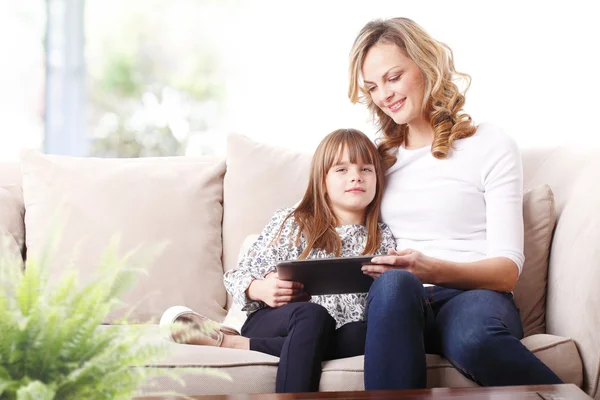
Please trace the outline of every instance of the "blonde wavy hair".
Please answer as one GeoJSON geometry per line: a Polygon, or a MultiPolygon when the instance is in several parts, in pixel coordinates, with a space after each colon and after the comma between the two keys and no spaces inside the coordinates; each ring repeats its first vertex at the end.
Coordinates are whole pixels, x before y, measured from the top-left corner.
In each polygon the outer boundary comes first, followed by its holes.
{"type": "Polygon", "coordinates": [[[452,51],[448,46],[432,38],[426,31],[413,21],[407,18],[394,18],[385,20],[373,20],[365,25],[356,38],[350,53],[349,80],[348,96],[353,104],[358,102],[366,104],[374,119],[376,119],[383,136],[378,141],[378,148],[386,168],[394,164],[396,159],[394,150],[405,142],[408,131],[407,124],[398,125],[374,103],[363,82],[362,69],[368,51],[378,43],[394,44],[418,66],[424,78],[425,86],[423,110],[428,118],[434,132],[434,138],[431,149],[433,156],[439,159],[447,158],[455,140],[470,137],[475,133],[476,129],[470,116],[462,111],[465,100],[465,94],[469,87],[471,80],[470,76],[455,70],[452,51]],[[461,78],[467,83],[462,93],[454,81],[461,78]]]}

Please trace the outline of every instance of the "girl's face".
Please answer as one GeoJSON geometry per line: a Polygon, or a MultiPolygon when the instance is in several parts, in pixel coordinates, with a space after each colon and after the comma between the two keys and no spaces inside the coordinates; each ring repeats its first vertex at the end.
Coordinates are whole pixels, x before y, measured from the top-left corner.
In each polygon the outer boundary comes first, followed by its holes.
{"type": "Polygon", "coordinates": [[[376,194],[377,178],[374,165],[362,163],[351,163],[346,149],[343,154],[331,167],[327,173],[325,181],[327,194],[333,211],[341,225],[348,224],[363,224],[366,208],[373,200],[376,194]]]}
{"type": "Polygon", "coordinates": [[[377,43],[367,53],[362,68],[365,88],[370,95],[375,105],[394,120],[398,124],[417,124],[426,120],[423,111],[423,102],[425,87],[423,75],[417,65],[401,51],[397,45],[388,43],[377,43]]]}

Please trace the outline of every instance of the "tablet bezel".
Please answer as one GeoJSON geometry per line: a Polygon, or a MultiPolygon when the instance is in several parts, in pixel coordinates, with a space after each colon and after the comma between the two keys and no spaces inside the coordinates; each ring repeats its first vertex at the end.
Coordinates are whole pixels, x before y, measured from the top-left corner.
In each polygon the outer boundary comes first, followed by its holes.
{"type": "Polygon", "coordinates": [[[372,264],[371,260],[376,256],[370,255],[368,256],[325,258],[300,260],[292,260],[278,263],[276,267],[279,279],[283,280],[294,281],[302,283],[306,292],[312,295],[325,295],[355,293],[367,293],[374,279],[362,272],[362,266],[372,264]]]}

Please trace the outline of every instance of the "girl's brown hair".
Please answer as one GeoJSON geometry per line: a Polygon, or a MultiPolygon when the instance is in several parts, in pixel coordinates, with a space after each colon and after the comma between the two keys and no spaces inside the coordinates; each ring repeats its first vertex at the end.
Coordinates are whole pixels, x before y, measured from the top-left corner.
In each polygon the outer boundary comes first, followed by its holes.
{"type": "Polygon", "coordinates": [[[379,142],[379,151],[382,155],[385,167],[388,168],[395,163],[396,159],[394,150],[405,142],[408,131],[408,125],[398,125],[374,103],[362,82],[362,67],[368,51],[378,43],[389,43],[397,45],[403,53],[417,65],[422,73],[426,84],[423,109],[434,131],[434,139],[431,150],[434,157],[441,159],[446,159],[455,140],[472,136],[476,130],[469,115],[461,111],[465,102],[465,94],[470,84],[470,76],[455,70],[452,51],[448,46],[435,40],[422,28],[412,20],[405,18],[394,18],[386,20],[375,20],[366,24],[358,35],[351,50],[349,72],[350,78],[348,95],[352,103],[360,102],[365,104],[376,119],[383,136],[379,142]],[[467,87],[461,92],[454,82],[455,78],[464,78],[467,87]]]}
{"type": "Polygon", "coordinates": [[[346,150],[351,163],[361,163],[374,165],[377,185],[374,198],[366,209],[364,223],[367,229],[367,240],[363,254],[374,254],[381,245],[381,240],[378,224],[380,205],[384,187],[384,173],[382,161],[376,147],[370,139],[362,132],[354,129],[339,129],[326,136],[318,146],[312,159],[308,186],[303,198],[297,207],[288,217],[293,216],[299,227],[298,244],[300,239],[300,234],[304,235],[307,241],[307,247],[298,258],[305,259],[313,249],[322,249],[329,253],[340,256],[342,246],[340,238],[335,228],[338,222],[330,204],[326,191],[326,176],[329,170],[343,155],[346,150]]]}

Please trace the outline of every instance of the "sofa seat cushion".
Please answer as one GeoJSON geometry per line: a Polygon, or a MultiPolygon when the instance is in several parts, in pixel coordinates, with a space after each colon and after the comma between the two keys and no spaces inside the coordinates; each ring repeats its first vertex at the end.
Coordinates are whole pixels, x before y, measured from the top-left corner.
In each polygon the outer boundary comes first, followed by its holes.
{"type": "MultiPolygon", "coordinates": [[[[232,381],[208,373],[200,375],[191,373],[180,375],[186,386],[183,386],[169,378],[160,376],[154,378],[148,386],[142,389],[146,393],[153,391],[173,391],[187,395],[229,394],[250,393],[274,393],[278,358],[259,352],[190,345],[182,345],[167,341],[172,354],[164,360],[151,365],[157,367],[180,367],[193,369],[208,368],[228,374],[232,381]]],[[[539,334],[524,338],[521,342],[558,374],[565,383],[573,383],[581,387],[582,379],[582,364],[574,342],[569,339],[551,335],[539,334]]],[[[363,369],[364,355],[324,362],[320,386],[320,391],[341,391],[364,390],[363,377],[363,369]]],[[[438,355],[427,354],[427,370],[428,387],[471,387],[476,385],[462,375],[445,359],[438,355]]],[[[148,340],[165,340],[160,337],[158,326],[148,325],[148,340]]]]}
{"type": "Polygon", "coordinates": [[[581,387],[583,383],[583,368],[582,361],[575,343],[572,339],[554,335],[544,334],[538,334],[524,338],[521,342],[548,366],[566,383],[571,383],[581,387]]]}
{"type": "MultiPolygon", "coordinates": [[[[572,383],[581,386],[583,378],[582,363],[575,344],[571,339],[545,334],[538,334],[523,338],[522,343],[547,365],[566,383],[572,383]]],[[[328,361],[323,364],[323,373],[320,385],[320,391],[357,390],[364,390],[363,377],[363,356],[328,361]]],[[[433,354],[427,354],[426,358],[427,366],[427,387],[472,387],[477,385],[462,375],[443,357],[433,354]]]]}
{"type": "MultiPolygon", "coordinates": [[[[166,376],[155,376],[144,386],[140,388],[141,394],[163,393],[167,392],[193,396],[215,394],[274,393],[277,369],[279,358],[258,352],[203,346],[178,344],[163,338],[158,325],[150,324],[143,327],[147,331],[144,335],[144,341],[159,341],[167,345],[170,354],[165,360],[151,364],[146,367],[180,368],[184,371],[177,374],[183,383],[177,382],[166,376]],[[221,374],[227,374],[229,379],[223,378],[221,374]]],[[[126,335],[127,326],[105,325],[100,329],[122,329],[126,335]]]]}

